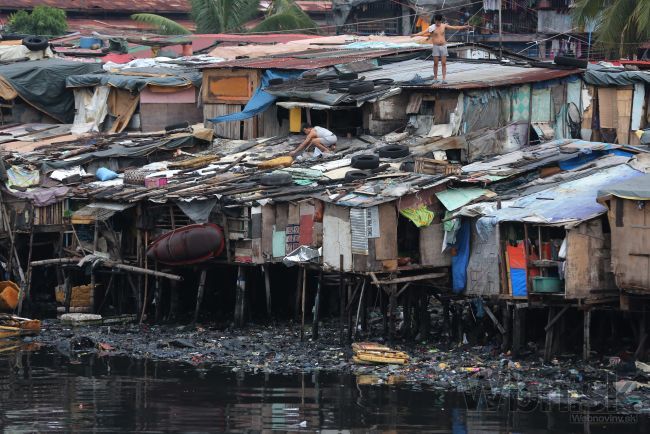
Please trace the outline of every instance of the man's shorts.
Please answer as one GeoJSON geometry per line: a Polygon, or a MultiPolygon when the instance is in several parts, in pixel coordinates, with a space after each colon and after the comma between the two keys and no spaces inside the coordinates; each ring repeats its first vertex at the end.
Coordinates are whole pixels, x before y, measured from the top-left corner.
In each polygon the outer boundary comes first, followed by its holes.
{"type": "Polygon", "coordinates": [[[447,57],[448,55],[448,51],[446,46],[440,45],[433,45],[432,48],[432,55],[435,57],[447,57]]]}
{"type": "Polygon", "coordinates": [[[320,138],[321,142],[324,146],[331,147],[331,146],[336,144],[337,142],[337,136],[335,135],[331,135],[329,136],[328,136],[320,138]]]}

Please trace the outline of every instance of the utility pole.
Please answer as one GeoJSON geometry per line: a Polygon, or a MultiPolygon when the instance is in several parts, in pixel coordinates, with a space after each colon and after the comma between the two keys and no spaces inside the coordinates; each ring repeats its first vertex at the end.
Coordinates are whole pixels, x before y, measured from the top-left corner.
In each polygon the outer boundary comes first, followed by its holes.
{"type": "Polygon", "coordinates": [[[502,26],[502,0],[499,0],[499,4],[498,17],[499,39],[499,60],[501,61],[503,57],[502,55],[503,47],[502,26]]]}

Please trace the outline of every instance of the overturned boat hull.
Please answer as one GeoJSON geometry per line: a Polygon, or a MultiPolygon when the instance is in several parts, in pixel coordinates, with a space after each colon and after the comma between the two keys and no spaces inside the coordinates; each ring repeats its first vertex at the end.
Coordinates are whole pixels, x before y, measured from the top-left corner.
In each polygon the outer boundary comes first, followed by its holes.
{"type": "Polygon", "coordinates": [[[225,241],[223,231],[221,227],[212,223],[199,224],[189,225],[169,232],[161,236],[152,242],[147,251],[147,257],[152,260],[168,265],[189,265],[204,262],[220,255],[223,251],[225,245],[225,241]]]}

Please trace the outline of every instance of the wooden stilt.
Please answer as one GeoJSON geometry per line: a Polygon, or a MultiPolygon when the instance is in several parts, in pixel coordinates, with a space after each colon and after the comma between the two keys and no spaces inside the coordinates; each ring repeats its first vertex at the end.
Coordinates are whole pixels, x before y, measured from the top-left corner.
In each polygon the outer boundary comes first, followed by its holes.
{"type": "Polygon", "coordinates": [[[388,305],[386,300],[387,296],[383,287],[378,287],[380,302],[380,308],[382,315],[382,325],[383,335],[385,338],[388,334],[388,305]]]}
{"type": "Polygon", "coordinates": [[[516,305],[513,305],[512,314],[513,318],[512,325],[513,323],[512,332],[512,350],[514,355],[517,356],[521,354],[523,343],[523,338],[524,327],[522,323],[522,317],[523,313],[522,309],[518,309],[516,305]]]}
{"type": "Polygon", "coordinates": [[[644,352],[646,342],[648,337],[647,332],[647,323],[646,310],[644,305],[643,311],[639,319],[639,343],[634,355],[635,358],[637,359],[641,358],[644,352]]]}
{"type": "Polygon", "coordinates": [[[70,308],[71,298],[71,287],[72,289],[71,279],[69,275],[64,275],[64,285],[65,297],[64,302],[65,312],[68,313],[70,308]]]}
{"type": "Polygon", "coordinates": [[[270,269],[269,265],[263,265],[263,271],[265,284],[266,302],[267,316],[270,318],[272,315],[271,293],[270,280],[270,269]]]}
{"type": "Polygon", "coordinates": [[[339,291],[340,313],[339,311],[340,321],[339,342],[342,347],[344,343],[344,336],[345,314],[345,309],[346,303],[344,285],[344,276],[343,272],[344,262],[344,256],[340,255],[339,281],[339,291]]]}
{"type": "Polygon", "coordinates": [[[463,316],[464,306],[460,304],[456,304],[456,308],[457,320],[456,324],[457,328],[457,334],[458,342],[459,344],[463,344],[464,340],[464,329],[463,316]]]}
{"type": "MultiPolygon", "coordinates": [[[[34,228],[34,208],[32,205],[30,216],[30,232],[28,250],[28,262],[26,280],[22,286],[21,284],[21,288],[17,313],[19,317],[22,311],[23,303],[24,299],[30,299],[32,269],[31,262],[33,250],[34,228]],[[24,285],[24,294],[22,289],[24,285]]],[[[92,286],[92,287],[94,291],[94,286],[92,286]]]]}
{"type": "MultiPolygon", "coordinates": [[[[92,251],[91,253],[93,254],[97,251],[98,237],[99,224],[97,219],[96,219],[94,224],[93,245],[92,251]]],[[[92,264],[91,267],[91,280],[90,287],[93,295],[94,297],[96,286],[96,275],[94,271],[92,264]]]]}
{"type": "Polygon", "coordinates": [[[407,340],[411,338],[412,325],[411,304],[411,297],[412,291],[406,290],[404,294],[403,301],[403,337],[407,340]]]}
{"type": "Polygon", "coordinates": [[[238,327],[243,327],[244,323],[245,313],[245,302],[246,290],[245,271],[243,266],[238,266],[238,273],[236,289],[236,295],[235,318],[235,325],[238,327]]]}
{"type": "Polygon", "coordinates": [[[353,293],[352,289],[353,281],[349,281],[347,285],[347,297],[346,301],[347,321],[347,343],[351,343],[353,331],[352,320],[353,311],[352,304],[357,292],[356,289],[353,293]]]}
{"type": "Polygon", "coordinates": [[[389,298],[388,315],[389,329],[389,341],[391,345],[395,342],[396,335],[395,311],[397,303],[397,285],[392,283],[389,287],[389,298]]]}
{"type": "Polygon", "coordinates": [[[447,300],[442,301],[443,307],[443,325],[448,337],[448,341],[451,342],[452,336],[452,325],[450,319],[450,310],[449,301],[447,300]]]}
{"type": "Polygon", "coordinates": [[[430,332],[430,328],[431,320],[430,315],[428,310],[429,302],[429,296],[426,289],[422,289],[420,295],[420,325],[419,330],[420,340],[428,341],[430,332]]]}
{"type": "Polygon", "coordinates": [[[306,291],[307,273],[307,269],[304,265],[302,268],[302,275],[303,273],[302,282],[301,305],[301,330],[300,337],[301,341],[304,340],[304,335],[306,308],[306,291]]]}
{"type": "Polygon", "coordinates": [[[319,332],[319,321],[321,292],[323,283],[323,273],[322,268],[319,273],[319,277],[318,278],[316,295],[315,297],[313,311],[312,334],[312,339],[317,341],[319,332]]]}
{"type": "Polygon", "coordinates": [[[303,274],[299,267],[298,269],[296,287],[295,295],[294,316],[294,320],[298,321],[300,317],[301,296],[302,280],[303,274]]]}
{"type": "Polygon", "coordinates": [[[162,289],[160,285],[160,280],[157,276],[154,280],[154,290],[155,312],[155,321],[158,322],[160,321],[162,314],[162,289]]]}
{"type": "Polygon", "coordinates": [[[549,362],[552,356],[554,327],[553,328],[555,318],[554,311],[555,311],[554,307],[549,307],[548,314],[548,318],[547,325],[545,328],[546,335],[545,339],[544,354],[544,361],[549,362]]]}
{"type": "Polygon", "coordinates": [[[355,338],[356,338],[358,334],[359,326],[361,311],[365,293],[366,282],[365,278],[362,283],[361,294],[360,292],[359,300],[354,327],[354,334],[355,338]]]}
{"type": "Polygon", "coordinates": [[[198,318],[202,301],[204,295],[204,291],[207,273],[207,269],[203,269],[200,274],[199,283],[197,291],[197,296],[193,322],[196,323],[198,318]]]}
{"type": "Polygon", "coordinates": [[[362,301],[361,322],[361,329],[364,333],[368,331],[368,300],[372,298],[370,298],[372,293],[371,290],[371,286],[369,286],[368,289],[367,294],[363,297],[362,301]]]}
{"type": "Polygon", "coordinates": [[[583,359],[585,362],[589,360],[591,351],[590,342],[591,315],[591,311],[592,310],[588,309],[583,312],[583,359]]]}

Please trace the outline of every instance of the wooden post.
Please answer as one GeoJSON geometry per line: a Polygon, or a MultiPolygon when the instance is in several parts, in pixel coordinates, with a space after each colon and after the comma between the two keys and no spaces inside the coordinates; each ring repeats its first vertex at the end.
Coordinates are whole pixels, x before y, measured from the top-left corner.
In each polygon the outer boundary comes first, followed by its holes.
{"type": "Polygon", "coordinates": [[[456,310],[457,320],[456,324],[457,328],[458,342],[459,344],[463,344],[464,339],[464,331],[463,316],[464,306],[461,304],[456,304],[456,310]]]}
{"type": "Polygon", "coordinates": [[[242,327],[244,325],[245,305],[245,290],[246,286],[245,277],[245,271],[242,265],[238,266],[238,271],[236,291],[235,321],[235,325],[238,327],[242,327]]]}
{"type": "Polygon", "coordinates": [[[647,329],[646,324],[647,326],[646,308],[644,304],[642,313],[639,319],[639,343],[634,355],[635,359],[641,358],[644,352],[646,340],[647,340],[647,329]]]}
{"type": "Polygon", "coordinates": [[[516,303],[513,307],[513,313],[512,311],[513,318],[512,349],[513,353],[516,357],[521,353],[523,342],[524,325],[522,323],[522,317],[523,313],[521,309],[517,308],[516,303]]]}
{"type": "Polygon", "coordinates": [[[31,283],[31,279],[32,269],[31,262],[33,250],[34,226],[34,215],[35,211],[33,205],[30,208],[30,231],[28,251],[27,273],[26,280],[21,284],[19,296],[19,301],[17,313],[19,317],[22,312],[23,302],[25,298],[29,298],[31,283]]]}
{"type": "Polygon", "coordinates": [[[304,334],[306,307],[305,308],[306,302],[306,288],[307,274],[307,270],[306,266],[302,266],[302,272],[303,276],[302,281],[301,309],[301,330],[300,337],[301,341],[304,340],[304,334]]]}
{"type": "Polygon", "coordinates": [[[380,299],[380,307],[382,314],[382,328],[384,337],[388,335],[388,318],[386,296],[385,290],[382,286],[378,286],[379,295],[380,299]]]}
{"type": "Polygon", "coordinates": [[[312,334],[312,339],[317,341],[319,330],[319,316],[320,302],[321,292],[323,281],[323,273],[322,268],[320,269],[317,285],[317,289],[314,304],[313,311],[312,334]]]}
{"type": "Polygon", "coordinates": [[[396,336],[395,311],[397,300],[397,284],[390,284],[389,302],[388,311],[389,333],[389,341],[391,345],[393,344],[396,336]]]}
{"type": "Polygon", "coordinates": [[[586,309],[583,314],[583,361],[587,362],[590,357],[591,346],[590,348],[590,337],[591,315],[591,309],[586,309]]]}
{"type": "Polygon", "coordinates": [[[343,271],[344,263],[344,256],[340,255],[339,281],[340,312],[339,313],[340,319],[339,342],[342,347],[344,343],[344,332],[345,312],[345,308],[346,304],[345,302],[344,279],[343,271]]]}
{"type": "MultiPolygon", "coordinates": [[[[93,248],[91,254],[93,254],[94,255],[97,249],[98,239],[98,230],[99,230],[97,217],[95,220],[94,228],[93,241],[93,248]]],[[[92,293],[94,298],[96,283],[96,276],[92,264],[91,266],[91,281],[90,285],[92,293]]]]}
{"type": "Polygon", "coordinates": [[[353,293],[352,288],[352,281],[348,282],[347,289],[346,310],[347,308],[347,342],[351,344],[353,331],[352,318],[352,311],[353,313],[352,306],[353,300],[356,294],[356,288],[353,293]]]}
{"type": "Polygon", "coordinates": [[[294,320],[298,321],[300,317],[300,310],[301,302],[300,304],[302,282],[303,274],[298,266],[297,280],[296,285],[295,297],[294,314],[294,320]]]}
{"type": "Polygon", "coordinates": [[[262,267],[264,275],[265,284],[266,300],[267,315],[270,319],[272,315],[271,293],[270,280],[270,269],[269,265],[263,265],[262,267]]]}
{"type": "Polygon", "coordinates": [[[196,323],[197,321],[204,293],[207,272],[206,268],[201,271],[199,282],[199,287],[198,285],[196,304],[193,323],[196,323]]]}
{"type": "Polygon", "coordinates": [[[64,278],[64,285],[65,297],[64,302],[65,312],[68,313],[70,308],[71,298],[71,279],[69,275],[65,275],[64,278]]]}
{"type": "Polygon", "coordinates": [[[411,324],[412,320],[411,313],[411,291],[406,290],[402,299],[403,301],[403,337],[410,340],[411,334],[411,324]]]}
{"type": "Polygon", "coordinates": [[[365,288],[366,284],[366,279],[364,278],[362,285],[357,311],[355,323],[354,328],[354,333],[355,339],[358,334],[360,317],[362,305],[363,304],[365,288]]]}
{"type": "MultiPolygon", "coordinates": [[[[144,275],[144,297],[141,296],[140,285],[138,285],[138,289],[136,293],[138,308],[140,312],[140,318],[139,323],[141,324],[143,320],[145,314],[148,298],[148,283],[149,279],[148,275],[144,275]]],[[[148,257],[145,252],[143,255],[144,269],[148,271],[148,257]]],[[[144,243],[145,249],[148,244],[148,231],[145,231],[144,236],[144,243]]],[[[137,280],[140,282],[140,275],[137,280]]]]}
{"type": "Polygon", "coordinates": [[[428,341],[429,338],[431,318],[428,310],[429,300],[429,296],[426,289],[421,289],[420,292],[420,326],[419,328],[420,340],[428,341]]]}
{"type": "Polygon", "coordinates": [[[544,351],[544,361],[549,362],[552,356],[552,352],[554,332],[553,322],[554,316],[554,307],[550,306],[548,312],[548,321],[547,325],[545,329],[546,333],[544,351]]]}

